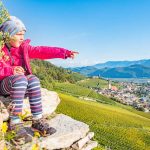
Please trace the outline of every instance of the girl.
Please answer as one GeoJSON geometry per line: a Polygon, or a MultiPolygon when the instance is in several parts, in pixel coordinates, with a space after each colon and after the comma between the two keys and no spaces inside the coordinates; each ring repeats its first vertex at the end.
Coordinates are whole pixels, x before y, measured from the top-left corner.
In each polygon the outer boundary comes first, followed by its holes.
{"type": "Polygon", "coordinates": [[[71,51],[63,48],[56,47],[38,46],[34,47],[29,44],[31,40],[24,40],[24,35],[26,31],[25,25],[17,17],[11,16],[10,19],[5,22],[0,26],[0,30],[4,33],[8,32],[10,36],[10,41],[4,45],[1,51],[0,60],[0,95],[10,95],[12,101],[13,109],[10,116],[9,126],[9,130],[15,130],[16,134],[15,139],[24,138],[26,143],[32,140],[30,136],[29,136],[24,128],[23,124],[18,116],[22,113],[23,100],[26,94],[28,94],[30,104],[31,112],[33,116],[32,127],[37,130],[44,136],[52,134],[56,132],[56,130],[48,125],[42,116],[42,105],[40,83],[38,78],[34,75],[32,73],[30,65],[30,59],[43,59],[60,58],[64,59],[69,58],[74,58],[78,52],[71,51]]]}

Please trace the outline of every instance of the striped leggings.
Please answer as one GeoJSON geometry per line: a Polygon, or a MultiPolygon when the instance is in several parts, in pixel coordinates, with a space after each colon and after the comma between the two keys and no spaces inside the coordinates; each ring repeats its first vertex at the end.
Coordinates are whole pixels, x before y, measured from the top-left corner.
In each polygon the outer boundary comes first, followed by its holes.
{"type": "Polygon", "coordinates": [[[40,83],[38,78],[34,75],[27,75],[29,76],[21,75],[13,75],[8,77],[7,77],[0,81],[0,94],[3,95],[10,95],[12,101],[13,107],[13,116],[17,116],[22,113],[23,101],[23,100],[26,94],[27,96],[28,94],[30,106],[32,115],[35,116],[42,115],[42,111],[41,94],[40,83]]]}

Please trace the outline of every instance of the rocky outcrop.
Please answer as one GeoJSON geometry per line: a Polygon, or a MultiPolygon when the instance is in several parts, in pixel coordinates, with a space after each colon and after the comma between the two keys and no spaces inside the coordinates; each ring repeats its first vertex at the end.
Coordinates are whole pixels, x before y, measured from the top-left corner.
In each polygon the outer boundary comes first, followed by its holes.
{"type": "MultiPolygon", "coordinates": [[[[63,150],[90,150],[97,146],[97,142],[90,140],[93,138],[94,134],[93,132],[90,132],[89,126],[86,124],[82,122],[75,120],[68,116],[61,114],[55,114],[54,110],[55,111],[57,107],[60,102],[60,100],[57,93],[56,92],[52,92],[45,89],[42,89],[42,98],[43,112],[46,118],[46,115],[48,120],[49,125],[57,130],[53,135],[46,137],[35,138],[33,132],[30,127],[30,121],[27,125],[26,130],[33,136],[33,140],[32,143],[28,143],[20,147],[12,145],[7,147],[11,149],[13,148],[15,149],[26,150],[30,150],[32,149],[34,144],[38,144],[39,147],[48,150],[52,150],[56,149],[63,150]]],[[[9,97],[5,98],[0,96],[2,112],[3,117],[1,117],[1,121],[9,119],[8,118],[9,114],[6,108],[7,107],[9,107],[10,99],[9,97]]],[[[24,100],[23,112],[24,114],[27,110],[28,111],[30,112],[30,108],[29,104],[28,99],[24,100]]]]}
{"type": "MultiPolygon", "coordinates": [[[[59,97],[57,93],[52,91],[48,91],[47,89],[42,88],[41,91],[42,98],[43,114],[45,116],[50,115],[55,111],[57,107],[60,102],[60,101],[59,97]]],[[[31,112],[30,111],[30,107],[28,98],[27,97],[24,101],[23,109],[23,113],[25,113],[27,111],[31,112]]]]}
{"type": "MultiPolygon", "coordinates": [[[[92,143],[90,140],[94,135],[94,133],[93,132],[89,132],[89,126],[83,122],[77,121],[68,116],[61,114],[57,114],[55,117],[48,121],[49,125],[57,130],[53,135],[47,137],[43,137],[38,139],[34,139],[32,143],[38,143],[39,146],[40,144],[40,149],[45,148],[49,150],[58,149],[65,149],[70,150],[68,149],[81,150],[87,150],[97,146],[97,142],[92,143]]],[[[22,147],[23,150],[30,149],[32,148],[32,145],[29,143],[22,147]]],[[[33,135],[33,132],[30,130],[27,131],[32,135],[33,135]]]]}
{"type": "MultiPolygon", "coordinates": [[[[47,89],[42,88],[41,91],[42,99],[43,111],[43,115],[46,116],[51,114],[55,111],[57,107],[60,102],[60,101],[59,97],[57,93],[52,91],[48,91],[47,89]]],[[[9,112],[8,108],[11,102],[10,97],[6,97],[6,98],[2,96],[0,96],[0,102],[1,106],[0,106],[2,110],[3,121],[4,121],[8,120],[9,116],[9,112]]],[[[25,98],[24,101],[23,110],[23,114],[26,114],[24,113],[29,112],[28,115],[31,115],[30,107],[28,98],[25,98]]]]}
{"type": "MultiPolygon", "coordinates": [[[[4,121],[8,120],[9,116],[9,114],[7,108],[8,104],[6,107],[4,104],[6,100],[7,102],[7,98],[5,98],[1,96],[0,97],[0,112],[2,116],[1,118],[3,122],[4,121]]],[[[9,100],[10,102],[10,99],[9,100]]]]}

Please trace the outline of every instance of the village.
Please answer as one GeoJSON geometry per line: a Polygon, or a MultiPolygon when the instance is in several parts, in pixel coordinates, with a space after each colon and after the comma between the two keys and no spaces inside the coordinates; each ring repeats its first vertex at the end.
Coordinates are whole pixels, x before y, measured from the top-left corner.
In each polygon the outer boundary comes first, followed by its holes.
{"type": "Polygon", "coordinates": [[[111,98],[112,99],[123,104],[133,106],[135,109],[146,112],[150,112],[150,83],[144,83],[138,84],[140,83],[126,82],[120,82],[116,83],[119,84],[121,88],[116,87],[118,86],[113,86],[112,83],[114,81],[108,80],[108,87],[103,89],[96,89],[96,93],[97,92],[111,98]]]}

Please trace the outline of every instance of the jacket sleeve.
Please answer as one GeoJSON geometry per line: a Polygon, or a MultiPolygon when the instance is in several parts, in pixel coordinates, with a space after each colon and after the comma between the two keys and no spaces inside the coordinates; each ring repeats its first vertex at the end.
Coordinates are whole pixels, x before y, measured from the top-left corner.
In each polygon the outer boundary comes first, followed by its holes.
{"type": "Polygon", "coordinates": [[[36,47],[29,45],[28,50],[29,58],[34,59],[38,58],[39,59],[45,59],[60,58],[65,59],[69,57],[70,57],[71,53],[72,52],[68,50],[63,48],[56,47],[40,46],[34,46],[36,47]]]}

